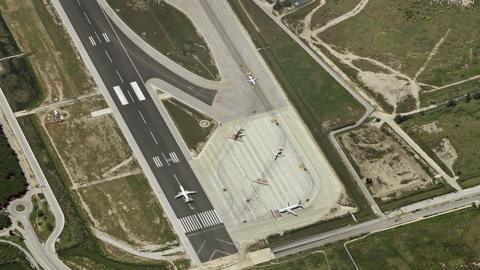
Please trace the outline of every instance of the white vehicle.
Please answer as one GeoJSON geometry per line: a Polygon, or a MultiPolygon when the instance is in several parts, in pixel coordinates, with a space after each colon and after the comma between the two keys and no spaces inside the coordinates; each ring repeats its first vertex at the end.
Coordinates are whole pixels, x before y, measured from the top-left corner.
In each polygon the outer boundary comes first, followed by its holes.
{"type": "Polygon", "coordinates": [[[279,147],[277,151],[273,153],[274,157],[274,161],[278,159],[279,157],[283,157],[284,156],[283,152],[283,148],[281,147],[279,147]]]}
{"type": "Polygon", "coordinates": [[[256,82],[257,78],[253,76],[253,75],[250,71],[248,74],[247,72],[248,79],[246,81],[250,83],[254,86],[256,85],[256,82]]]}
{"type": "Polygon", "coordinates": [[[286,213],[291,214],[295,216],[299,216],[293,211],[300,208],[301,209],[303,209],[304,208],[302,203],[300,200],[297,204],[291,205],[287,202],[287,206],[286,207],[279,210],[277,211],[280,213],[286,213]]]}
{"type": "Polygon", "coordinates": [[[175,199],[177,199],[181,197],[183,197],[184,202],[188,204],[192,202],[193,202],[192,194],[196,194],[196,191],[189,191],[185,189],[184,189],[182,185],[180,185],[180,191],[175,197],[175,199]]]}

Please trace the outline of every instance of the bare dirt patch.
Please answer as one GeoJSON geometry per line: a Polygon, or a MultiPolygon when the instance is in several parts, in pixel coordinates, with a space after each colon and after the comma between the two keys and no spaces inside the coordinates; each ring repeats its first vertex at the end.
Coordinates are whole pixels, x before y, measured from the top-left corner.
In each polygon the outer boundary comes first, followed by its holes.
{"type": "Polygon", "coordinates": [[[456,161],[458,157],[458,155],[454,147],[451,142],[448,138],[443,138],[440,143],[439,146],[433,149],[434,152],[450,170],[453,174],[454,173],[453,166],[456,161]]]}
{"type": "Polygon", "coordinates": [[[85,207],[89,209],[88,213],[93,222],[95,228],[110,235],[120,241],[142,249],[160,249],[177,244],[177,239],[175,234],[171,230],[169,222],[165,217],[148,184],[146,178],[142,175],[135,175],[78,189],[79,194],[81,197],[85,207]]]}
{"type": "Polygon", "coordinates": [[[66,169],[74,184],[84,184],[90,182],[101,180],[103,175],[116,166],[132,156],[132,153],[125,139],[121,133],[112,115],[92,118],[91,112],[106,107],[104,100],[100,97],[94,97],[81,102],[58,109],[65,119],[61,122],[56,122],[53,118],[53,112],[46,112],[42,117],[44,125],[53,142],[66,169]]]}
{"type": "Polygon", "coordinates": [[[369,187],[374,196],[383,201],[385,201],[393,197],[397,197],[403,193],[420,189],[432,183],[433,180],[429,173],[419,164],[419,160],[399,142],[395,135],[392,135],[391,131],[384,126],[380,128],[371,124],[367,124],[361,128],[347,132],[339,136],[340,140],[358,169],[360,174],[369,187]]]}

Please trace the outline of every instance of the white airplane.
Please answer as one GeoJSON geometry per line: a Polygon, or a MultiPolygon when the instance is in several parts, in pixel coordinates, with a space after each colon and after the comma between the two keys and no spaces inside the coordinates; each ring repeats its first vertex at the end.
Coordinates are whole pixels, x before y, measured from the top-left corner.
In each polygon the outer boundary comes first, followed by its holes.
{"type": "Polygon", "coordinates": [[[283,148],[281,147],[279,147],[277,151],[274,154],[273,152],[274,156],[274,161],[278,159],[279,157],[283,157],[284,156],[283,152],[283,148]]]}
{"type": "Polygon", "coordinates": [[[257,78],[253,76],[253,75],[250,71],[248,74],[247,72],[248,79],[246,81],[250,83],[254,86],[256,85],[256,82],[257,78]]]}
{"type": "Polygon", "coordinates": [[[303,205],[301,201],[300,200],[297,204],[291,205],[287,202],[287,206],[285,208],[278,210],[280,214],[281,213],[286,213],[291,214],[295,216],[299,216],[293,211],[300,208],[302,209],[304,208],[303,205]]]}
{"type": "Polygon", "coordinates": [[[189,191],[185,189],[184,189],[182,185],[180,185],[180,191],[175,197],[175,199],[177,199],[181,197],[183,197],[184,202],[188,204],[192,202],[193,202],[193,200],[192,196],[189,195],[194,194],[196,194],[196,191],[189,191]]]}

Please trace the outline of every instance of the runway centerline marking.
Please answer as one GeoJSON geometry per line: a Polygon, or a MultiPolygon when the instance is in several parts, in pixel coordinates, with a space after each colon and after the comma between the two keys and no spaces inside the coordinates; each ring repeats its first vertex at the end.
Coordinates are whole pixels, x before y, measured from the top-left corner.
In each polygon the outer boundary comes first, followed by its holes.
{"type": "Polygon", "coordinates": [[[113,63],[113,62],[110,56],[106,50],[105,53],[107,56],[110,62],[113,63]]]}
{"type": "Polygon", "coordinates": [[[88,23],[91,25],[91,23],[90,19],[89,19],[87,14],[84,12],[83,13],[88,23]]]}
{"type": "Polygon", "coordinates": [[[141,117],[144,123],[146,124],[146,121],[143,115],[139,109],[139,112],[138,110],[139,114],[141,117]]]}
{"type": "Polygon", "coordinates": [[[123,81],[124,83],[123,79],[120,74],[118,70],[115,70],[117,75],[123,84],[123,81]]]}
{"type": "Polygon", "coordinates": [[[163,152],[162,151],[162,155],[167,163],[168,166],[170,166],[170,162],[171,160],[167,158],[163,152]]]}
{"type": "Polygon", "coordinates": [[[97,32],[95,30],[94,33],[96,37],[100,44],[102,43],[102,42],[97,32]]]}
{"type": "Polygon", "coordinates": [[[154,140],[157,145],[158,143],[158,142],[155,137],[152,131],[150,131],[150,134],[153,139],[154,140]]]}

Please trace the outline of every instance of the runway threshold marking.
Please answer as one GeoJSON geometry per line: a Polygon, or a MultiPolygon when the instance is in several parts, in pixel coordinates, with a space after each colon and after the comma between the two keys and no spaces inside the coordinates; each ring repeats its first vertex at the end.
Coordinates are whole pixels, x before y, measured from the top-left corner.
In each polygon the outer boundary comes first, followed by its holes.
{"type": "Polygon", "coordinates": [[[106,33],[102,33],[103,36],[106,42],[109,43],[110,41],[110,40],[107,34],[106,33]]]}
{"type": "Polygon", "coordinates": [[[90,41],[93,46],[96,46],[96,43],[93,37],[91,36],[88,37],[90,41]]]}
{"type": "Polygon", "coordinates": [[[154,156],[153,158],[154,162],[157,167],[162,167],[163,165],[159,157],[158,156],[154,156]]]}
{"type": "Polygon", "coordinates": [[[130,84],[136,95],[139,101],[142,101],[146,99],[137,82],[135,81],[131,82],[130,83],[130,84]]]}
{"type": "Polygon", "coordinates": [[[181,226],[185,233],[187,233],[214,226],[222,223],[222,222],[215,209],[211,209],[213,210],[209,210],[195,214],[184,217],[179,219],[181,226]]]}
{"type": "Polygon", "coordinates": [[[171,152],[169,153],[171,161],[173,161],[173,163],[178,163],[180,161],[175,152],[171,152]]]}
{"type": "Polygon", "coordinates": [[[113,88],[116,94],[122,105],[126,105],[129,104],[129,103],[120,87],[118,86],[114,86],[113,88]]]}

